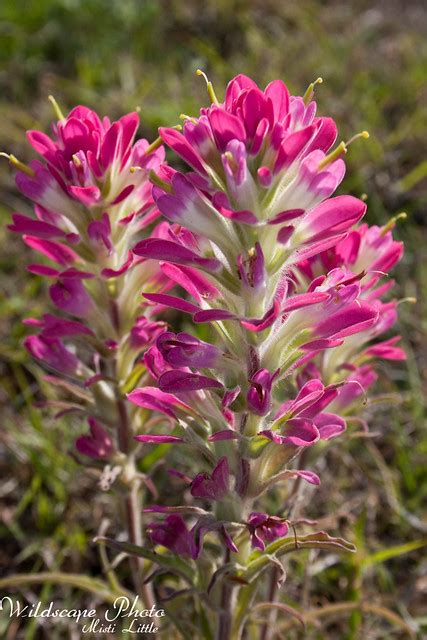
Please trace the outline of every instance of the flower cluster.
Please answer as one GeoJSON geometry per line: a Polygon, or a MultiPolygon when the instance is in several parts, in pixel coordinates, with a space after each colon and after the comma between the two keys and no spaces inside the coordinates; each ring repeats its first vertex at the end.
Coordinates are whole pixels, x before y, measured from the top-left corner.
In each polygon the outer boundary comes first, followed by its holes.
{"type": "MultiPolygon", "coordinates": [[[[26,348],[48,371],[47,379],[66,393],[65,399],[51,401],[61,414],[73,412],[86,419],[89,429],[76,440],[77,455],[88,458],[114,475],[116,469],[127,488],[125,501],[129,542],[102,540],[132,556],[134,586],[149,607],[153,601],[149,584],[160,572],[141,573],[141,556],[178,576],[188,587],[167,596],[201,593],[211,606],[206,612],[193,611],[205,631],[215,614],[216,638],[240,637],[255,588],[252,583],[268,565],[283,575],[279,557],[291,549],[289,531],[308,548],[354,549],[351,544],[322,532],[297,537],[292,481],[320,484],[319,475],[305,468],[306,452],[341,435],[376,379],[376,359],[400,360],[405,357],[397,338],[386,335],[396,321],[397,301],[390,297],[393,281],[385,278],[402,256],[403,245],[393,239],[394,218],[384,228],[360,223],[367,209],[364,200],[348,195],[333,195],[343,179],[348,142],[335,145],[337,130],[333,119],[317,116],[312,84],[303,97],[290,96],[285,84],[277,79],[263,90],[242,74],[231,81],[221,104],[208,81],[212,104],[196,117],[185,116],[183,127],[160,128],[160,138],[150,146],[146,140],[134,141],[139,119],[134,112],[113,123],[85,107],[76,107],[65,118],[59,110],[52,138],[39,131],[28,132],[28,139],[40,158],[25,166],[12,156],[18,188],[34,203],[34,216],[14,214],[11,227],[42,259],[28,266],[30,272],[46,278],[55,312],[25,321],[35,331],[25,339],[26,348]],[[157,498],[153,475],[143,476],[139,455],[152,444],[174,445],[154,452],[160,458],[167,449],[176,466],[169,468],[170,481],[181,487],[144,509],[151,521],[146,528],[153,548],[142,544],[140,482],[144,481],[157,498]],[[165,163],[163,142],[190,167],[184,173],[165,163]],[[179,312],[182,321],[172,330],[162,319],[169,308],[179,312]],[[280,507],[265,496],[280,496],[280,507]]],[[[111,578],[113,564],[105,568],[111,578]]]]}
{"type": "MultiPolygon", "coordinates": [[[[49,296],[57,313],[47,313],[41,318],[29,318],[25,322],[37,331],[25,339],[25,347],[49,372],[48,380],[63,388],[72,399],[58,402],[61,413],[75,411],[89,419],[90,432],[78,439],[76,445],[79,453],[95,459],[110,460],[117,450],[105,428],[122,432],[117,446],[124,453],[132,443],[131,436],[116,428],[120,423],[129,422],[123,392],[144,350],[164,331],[165,325],[153,317],[153,308],[144,308],[140,295],[141,285],[153,291],[167,290],[168,282],[155,262],[137,257],[131,250],[135,243],[148,235],[148,230],[159,214],[152,197],[149,171],[158,171],[164,160],[164,149],[143,139],[134,141],[139,122],[138,113],[131,113],[112,123],[84,106],[75,107],[65,118],[56,105],[59,119],[54,123],[52,138],[40,131],[28,131],[27,136],[32,148],[42,157],[27,166],[15,161],[18,168],[16,183],[21,192],[35,204],[33,217],[15,213],[9,229],[22,235],[24,242],[42,259],[27,266],[30,272],[44,277],[49,283],[49,296]]],[[[141,379],[143,368],[139,365],[141,379]]]]}
{"type": "Polygon", "coordinates": [[[209,466],[187,482],[193,497],[213,507],[199,515],[188,510],[195,522],[190,530],[182,517],[183,507],[169,507],[167,520],[148,525],[153,542],[196,558],[200,552],[202,535],[212,530],[244,564],[248,557],[248,539],[257,550],[288,533],[289,522],[277,515],[254,511],[255,501],[273,484],[298,476],[312,484],[321,482],[315,473],[294,466],[302,450],[320,441],[338,437],[346,428],[345,417],[376,377],[371,361],[376,358],[402,359],[404,355],[394,338],[372,345],[372,341],[391,327],[396,318],[396,302],[382,300],[394,283],[380,280],[402,255],[402,245],[392,239],[392,223],[384,228],[357,225],[367,210],[364,201],[349,195],[331,197],[344,176],[347,145],[342,142],[331,152],[338,132],[332,118],[317,117],[311,90],[304,98],[291,96],[282,81],[273,81],[264,91],[244,75],[230,81],[222,104],[218,102],[211,88],[214,104],[201,110],[199,118],[186,117],[182,130],[160,129],[161,139],[191,167],[185,174],[167,166],[155,180],[153,195],[158,209],[169,222],[161,237],[144,239],[133,249],[136,256],[161,261],[161,271],[191,296],[191,301],[169,293],[145,291],[149,302],[178,310],[190,316],[195,326],[205,324],[211,327],[210,343],[186,332],[163,332],[145,355],[145,364],[157,384],[134,390],[128,397],[135,405],[164,413],[173,427],[173,432],[141,434],[139,441],[183,443],[199,452],[209,466]]]}

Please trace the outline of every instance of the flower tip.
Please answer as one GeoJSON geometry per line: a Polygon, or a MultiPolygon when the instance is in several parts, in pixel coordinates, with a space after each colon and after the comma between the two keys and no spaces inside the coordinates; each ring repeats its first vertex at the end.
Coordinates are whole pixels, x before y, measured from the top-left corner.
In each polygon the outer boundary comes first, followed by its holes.
{"type": "Polygon", "coordinates": [[[403,303],[405,303],[416,304],[418,300],[417,299],[416,297],[410,296],[408,297],[403,298],[399,300],[398,300],[397,304],[399,305],[403,303]]]}
{"type": "Polygon", "coordinates": [[[337,159],[343,154],[346,154],[350,145],[356,140],[360,138],[368,139],[370,136],[368,131],[365,130],[359,133],[358,133],[351,137],[348,141],[344,142],[345,141],[340,142],[338,146],[332,152],[325,156],[318,166],[318,171],[323,169],[337,159]]]}
{"type": "MultiPolygon", "coordinates": [[[[180,119],[184,121],[190,122],[197,123],[197,119],[184,113],[181,113],[179,116],[180,119]]],[[[182,127],[180,124],[173,128],[176,128],[181,131],[182,127]]]]}
{"type": "Polygon", "coordinates": [[[65,117],[58,103],[54,97],[54,96],[49,94],[48,99],[52,105],[54,112],[56,116],[59,121],[64,120],[65,120],[65,117]]]}
{"type": "Polygon", "coordinates": [[[15,168],[31,177],[35,177],[35,171],[29,166],[23,163],[16,158],[13,154],[9,154],[5,152],[0,152],[0,156],[7,158],[11,165],[13,165],[15,168]]]}
{"type": "Polygon", "coordinates": [[[381,230],[381,236],[386,236],[387,232],[393,229],[398,221],[401,220],[406,220],[408,216],[406,212],[402,212],[392,217],[389,222],[384,225],[381,230]]]}
{"type": "Polygon", "coordinates": [[[215,93],[212,82],[210,81],[209,80],[205,72],[204,73],[201,69],[197,69],[196,71],[196,75],[198,76],[202,76],[205,80],[207,87],[208,94],[213,104],[219,104],[219,102],[215,93]]]}
{"type": "Polygon", "coordinates": [[[316,80],[309,84],[309,85],[303,97],[303,101],[306,106],[311,100],[314,94],[314,89],[317,84],[322,84],[323,82],[323,78],[319,76],[316,80]]]}
{"type": "Polygon", "coordinates": [[[349,139],[345,144],[346,148],[356,140],[360,138],[365,139],[369,139],[370,137],[370,135],[368,131],[364,130],[363,131],[356,134],[349,139]]]}

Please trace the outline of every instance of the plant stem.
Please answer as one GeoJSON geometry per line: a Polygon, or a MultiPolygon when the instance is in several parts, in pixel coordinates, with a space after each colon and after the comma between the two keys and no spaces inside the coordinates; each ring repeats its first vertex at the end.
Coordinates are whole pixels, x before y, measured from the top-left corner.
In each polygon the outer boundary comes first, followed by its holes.
{"type": "MultiPolygon", "coordinates": [[[[277,616],[277,609],[271,609],[268,615],[268,620],[263,625],[260,636],[260,640],[270,640],[277,616]]],[[[297,499],[302,487],[302,480],[299,476],[295,482],[293,490],[289,497],[294,499],[289,512],[289,518],[294,517],[298,508],[298,501],[297,499]]],[[[268,602],[273,603],[275,599],[276,593],[278,575],[278,571],[277,567],[272,567],[270,575],[269,591],[268,596],[268,602]]],[[[299,458],[298,468],[303,468],[305,464],[307,456],[307,450],[304,448],[299,458]]]]}
{"type": "MultiPolygon", "coordinates": [[[[268,620],[264,624],[261,630],[260,636],[260,640],[270,640],[271,635],[270,631],[274,628],[274,623],[277,616],[277,610],[271,609],[268,615],[268,620]]],[[[273,603],[275,599],[276,590],[278,577],[278,568],[274,566],[271,570],[270,575],[269,592],[267,602],[273,603]]]]}
{"type": "MultiPolygon", "coordinates": [[[[228,580],[226,576],[224,576],[222,582],[221,599],[220,603],[221,609],[219,616],[215,640],[231,640],[231,626],[232,618],[231,616],[233,587],[228,580]]],[[[230,552],[227,548],[224,560],[225,564],[229,562],[230,552]]]]}
{"type": "MultiPolygon", "coordinates": [[[[140,487],[138,482],[133,482],[126,499],[126,518],[129,542],[138,546],[142,546],[143,544],[141,513],[142,508],[140,487]]],[[[154,603],[154,598],[151,585],[143,583],[143,577],[144,561],[142,557],[131,556],[130,560],[135,588],[137,592],[141,597],[146,607],[151,608],[154,603]]]]}
{"type": "MultiPolygon", "coordinates": [[[[127,410],[123,398],[117,397],[117,407],[119,416],[118,439],[120,450],[127,456],[128,460],[125,471],[127,486],[127,494],[125,500],[125,519],[129,542],[138,546],[143,546],[142,525],[141,517],[142,507],[141,483],[136,473],[134,456],[130,452],[130,440],[131,434],[130,430],[127,410]]],[[[143,583],[143,576],[144,562],[143,558],[135,556],[130,556],[130,563],[134,586],[136,591],[141,597],[146,607],[151,608],[154,603],[154,597],[151,585],[143,583]]]]}

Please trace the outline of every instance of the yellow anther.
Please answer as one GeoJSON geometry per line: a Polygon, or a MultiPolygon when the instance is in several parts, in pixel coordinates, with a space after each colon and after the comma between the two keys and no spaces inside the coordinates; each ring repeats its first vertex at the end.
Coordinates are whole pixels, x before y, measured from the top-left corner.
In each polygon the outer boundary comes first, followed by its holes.
{"type": "Polygon", "coordinates": [[[76,154],[73,154],[72,157],[74,164],[78,168],[82,166],[82,163],[76,154]]]}
{"type": "Polygon", "coordinates": [[[136,166],[131,166],[130,169],[130,173],[132,173],[132,174],[142,170],[142,167],[136,166]]]}
{"type": "Polygon", "coordinates": [[[364,193],[363,192],[360,196],[360,199],[365,202],[368,198],[368,194],[364,193]]]}
{"type": "Polygon", "coordinates": [[[13,154],[8,154],[4,152],[0,152],[0,156],[7,158],[12,165],[20,171],[24,173],[25,173],[31,177],[35,177],[35,172],[32,168],[18,160],[13,154]]]}
{"type": "Polygon", "coordinates": [[[303,97],[304,104],[307,105],[311,100],[314,94],[314,89],[317,84],[321,84],[323,83],[323,79],[322,77],[318,77],[314,82],[310,83],[303,97]]]}
{"type": "Polygon", "coordinates": [[[51,95],[50,96],[49,94],[48,99],[51,103],[53,107],[53,109],[58,120],[63,120],[66,118],[65,117],[55,98],[51,95]]]}
{"type": "Polygon", "coordinates": [[[387,224],[383,226],[381,232],[381,236],[387,235],[386,234],[386,233],[394,228],[396,224],[399,220],[405,220],[407,219],[407,215],[405,212],[401,212],[395,216],[390,219],[390,220],[387,224]]]}
{"type": "Polygon", "coordinates": [[[325,158],[320,162],[318,166],[318,171],[324,168],[337,159],[338,157],[347,152],[347,148],[345,143],[341,142],[334,151],[325,156],[325,158]]]}
{"type": "Polygon", "coordinates": [[[203,76],[206,82],[208,94],[213,104],[219,104],[219,102],[215,93],[212,82],[208,79],[207,75],[201,70],[197,68],[196,75],[201,76],[203,76]]]}
{"type": "Polygon", "coordinates": [[[253,247],[249,249],[248,252],[249,257],[254,257],[255,255],[255,247],[253,247]]]}
{"type": "Polygon", "coordinates": [[[179,116],[179,117],[181,120],[190,121],[194,123],[197,123],[197,119],[196,118],[183,113],[182,112],[179,116]]]}
{"type": "Polygon", "coordinates": [[[163,180],[152,170],[149,173],[149,178],[152,183],[160,187],[164,190],[170,193],[172,192],[172,188],[171,184],[163,180]]]}
{"type": "Polygon", "coordinates": [[[356,140],[360,138],[367,139],[369,139],[370,135],[368,131],[365,130],[353,136],[345,143],[347,147],[351,144],[356,140]]]}

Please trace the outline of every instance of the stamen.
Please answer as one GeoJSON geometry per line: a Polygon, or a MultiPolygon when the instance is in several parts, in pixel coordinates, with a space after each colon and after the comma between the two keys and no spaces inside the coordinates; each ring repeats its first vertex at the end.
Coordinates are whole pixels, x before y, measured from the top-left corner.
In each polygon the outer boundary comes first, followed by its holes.
{"type": "Polygon", "coordinates": [[[365,130],[353,136],[345,143],[346,147],[347,147],[351,144],[356,140],[360,138],[367,139],[369,139],[370,135],[368,131],[365,130]]]}
{"type": "Polygon", "coordinates": [[[180,119],[183,120],[190,121],[194,123],[197,123],[197,119],[196,118],[183,113],[182,112],[179,116],[180,119]]]}
{"type": "Polygon", "coordinates": [[[303,101],[306,106],[311,100],[314,94],[314,89],[317,84],[322,84],[323,82],[323,78],[319,76],[316,80],[309,85],[303,97],[303,101]]]}
{"type": "Polygon", "coordinates": [[[397,305],[404,303],[416,304],[417,302],[417,298],[415,297],[410,296],[401,299],[397,301],[397,305]]]}
{"type": "Polygon", "coordinates": [[[398,221],[401,220],[405,220],[407,219],[407,215],[405,212],[401,212],[395,216],[391,218],[391,219],[387,224],[383,226],[381,232],[381,236],[385,236],[387,232],[393,229],[398,221]]]}
{"type": "Polygon", "coordinates": [[[72,158],[75,166],[78,168],[80,168],[82,165],[82,163],[76,154],[73,154],[72,158]]]}
{"type": "Polygon", "coordinates": [[[56,116],[59,121],[64,120],[65,120],[65,117],[59,105],[53,95],[48,95],[48,99],[51,103],[56,116]]]}
{"type": "Polygon", "coordinates": [[[20,161],[12,154],[8,154],[4,152],[0,152],[0,156],[7,158],[12,165],[20,171],[24,172],[25,173],[31,177],[35,177],[35,171],[29,166],[25,164],[20,161]]]}
{"type": "Polygon", "coordinates": [[[348,150],[348,146],[356,140],[360,138],[367,139],[370,137],[368,131],[363,131],[351,137],[347,142],[341,142],[336,149],[329,154],[320,162],[318,166],[318,170],[322,169],[338,158],[341,154],[345,154],[348,150]]]}
{"type": "Polygon", "coordinates": [[[203,76],[205,80],[206,81],[208,94],[213,104],[219,104],[219,102],[215,93],[212,82],[210,82],[207,76],[202,70],[198,69],[197,68],[196,75],[201,76],[203,76]]]}
{"type": "Polygon", "coordinates": [[[327,155],[325,157],[318,165],[318,171],[324,168],[334,161],[343,154],[347,153],[347,148],[345,143],[341,142],[336,149],[327,155]]]}
{"type": "Polygon", "coordinates": [[[149,178],[152,183],[160,187],[169,193],[172,193],[172,188],[171,184],[163,180],[152,170],[149,173],[149,178]]]}
{"type": "Polygon", "coordinates": [[[130,173],[133,173],[131,174],[138,172],[138,171],[142,171],[142,167],[136,166],[131,166],[130,169],[130,173]]]}
{"type": "Polygon", "coordinates": [[[147,155],[151,153],[161,146],[163,142],[162,138],[159,136],[147,147],[143,155],[147,155]]]}

